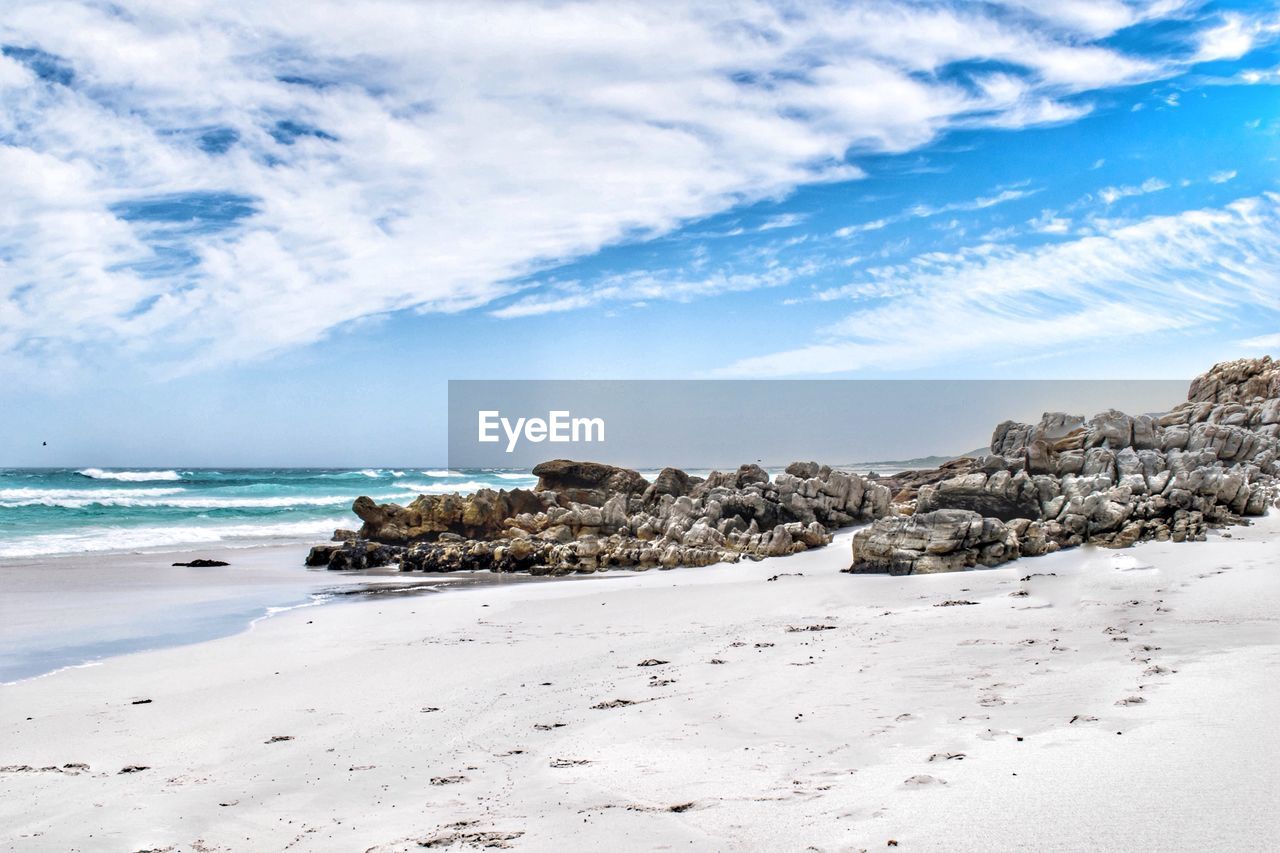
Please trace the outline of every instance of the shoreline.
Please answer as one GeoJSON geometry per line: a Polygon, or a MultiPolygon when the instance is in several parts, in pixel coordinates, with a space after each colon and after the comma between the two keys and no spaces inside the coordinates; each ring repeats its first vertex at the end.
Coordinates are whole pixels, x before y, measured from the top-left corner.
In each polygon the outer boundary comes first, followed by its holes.
{"type": "Polygon", "coordinates": [[[249,631],[256,623],[299,609],[392,596],[429,594],[479,586],[585,580],[593,575],[551,577],[483,572],[407,573],[388,566],[351,571],[335,571],[303,565],[309,545],[262,544],[173,551],[49,556],[15,559],[0,566],[7,604],[0,632],[0,686],[17,684],[71,669],[100,665],[117,657],[203,643],[249,631]],[[172,562],[195,556],[229,562],[221,567],[172,566],[172,562]]]}
{"type": "Polygon", "coordinates": [[[254,548],[208,548],[186,551],[80,555],[13,560],[0,567],[4,584],[5,618],[0,621],[0,684],[17,683],[69,668],[97,665],[118,656],[203,642],[240,633],[258,621],[292,610],[343,598],[345,589],[373,585],[427,584],[424,578],[398,578],[393,572],[333,573],[307,569],[303,564],[306,545],[265,545],[254,548]],[[229,562],[222,567],[173,567],[172,563],[194,555],[229,562]]]}
{"type": "Polygon", "coordinates": [[[98,665],[0,688],[5,770],[0,776],[3,849],[361,849],[386,853],[432,845],[551,850],[592,846],[852,850],[898,844],[916,850],[1257,847],[1280,828],[1266,802],[1280,747],[1265,729],[1274,702],[1280,582],[1271,566],[1280,520],[1275,513],[1202,543],[1147,543],[1116,552],[1089,546],[977,571],[903,577],[847,575],[849,531],[829,547],[788,557],[659,573],[605,573],[591,583],[480,584],[445,596],[384,597],[355,606],[286,613],[219,640],[113,658],[98,665]]]}

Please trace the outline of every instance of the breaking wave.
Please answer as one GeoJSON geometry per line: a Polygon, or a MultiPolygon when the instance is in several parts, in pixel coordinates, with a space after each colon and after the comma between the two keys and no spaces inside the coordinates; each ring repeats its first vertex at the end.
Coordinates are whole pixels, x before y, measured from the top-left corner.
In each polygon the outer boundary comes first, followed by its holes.
{"type": "Polygon", "coordinates": [[[172,470],[152,471],[109,471],[97,468],[87,468],[75,472],[81,476],[97,480],[111,480],[127,482],[176,481],[183,479],[180,473],[172,470]]]}

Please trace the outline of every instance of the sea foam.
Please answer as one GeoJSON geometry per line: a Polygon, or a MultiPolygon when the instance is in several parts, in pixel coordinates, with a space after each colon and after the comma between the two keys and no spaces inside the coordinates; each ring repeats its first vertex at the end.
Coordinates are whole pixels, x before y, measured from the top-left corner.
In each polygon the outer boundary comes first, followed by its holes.
{"type": "Polygon", "coordinates": [[[0,542],[0,558],[25,558],[78,553],[169,549],[183,546],[224,544],[231,545],[239,541],[252,544],[299,541],[327,537],[335,527],[348,523],[344,518],[270,524],[252,524],[119,527],[87,527],[72,533],[42,534],[0,542]]]}
{"type": "Polygon", "coordinates": [[[80,475],[91,479],[110,480],[129,482],[176,481],[183,479],[180,473],[172,470],[152,471],[108,471],[96,468],[87,468],[75,472],[80,475]]]}
{"type": "Polygon", "coordinates": [[[208,510],[225,509],[257,509],[303,507],[344,506],[353,502],[349,496],[220,497],[209,496],[191,497],[173,496],[191,493],[178,489],[135,490],[125,491],[97,490],[69,491],[23,489],[0,490],[0,507],[12,508],[42,506],[80,509],[93,506],[111,507],[160,508],[165,507],[208,510]],[[142,495],[143,492],[157,492],[162,494],[142,495]]]}
{"type": "Polygon", "coordinates": [[[427,484],[407,483],[397,484],[396,487],[407,490],[411,496],[418,494],[431,494],[435,495],[455,493],[465,494],[488,488],[493,488],[495,484],[476,481],[440,483],[427,484]]]}

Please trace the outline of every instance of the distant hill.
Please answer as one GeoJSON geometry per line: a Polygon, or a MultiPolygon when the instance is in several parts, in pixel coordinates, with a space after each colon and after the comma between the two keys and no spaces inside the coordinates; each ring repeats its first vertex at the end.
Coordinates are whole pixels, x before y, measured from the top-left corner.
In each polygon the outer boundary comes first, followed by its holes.
{"type": "Polygon", "coordinates": [[[951,456],[933,455],[900,460],[887,460],[856,462],[840,465],[836,467],[857,472],[877,471],[885,473],[909,470],[920,470],[936,468],[947,462],[964,457],[981,457],[989,454],[989,448],[984,446],[967,452],[951,456]]]}

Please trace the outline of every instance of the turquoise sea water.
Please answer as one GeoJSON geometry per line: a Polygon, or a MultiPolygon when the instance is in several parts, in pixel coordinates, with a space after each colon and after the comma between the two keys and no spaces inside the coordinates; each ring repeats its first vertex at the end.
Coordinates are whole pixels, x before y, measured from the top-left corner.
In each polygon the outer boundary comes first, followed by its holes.
{"type": "Polygon", "coordinates": [[[483,469],[444,470],[440,469],[85,469],[0,469],[0,559],[101,552],[182,550],[203,546],[230,546],[323,541],[338,527],[357,528],[359,521],[349,509],[356,496],[368,495],[379,501],[410,502],[417,494],[466,493],[481,488],[531,487],[537,480],[526,471],[483,469]]]}

